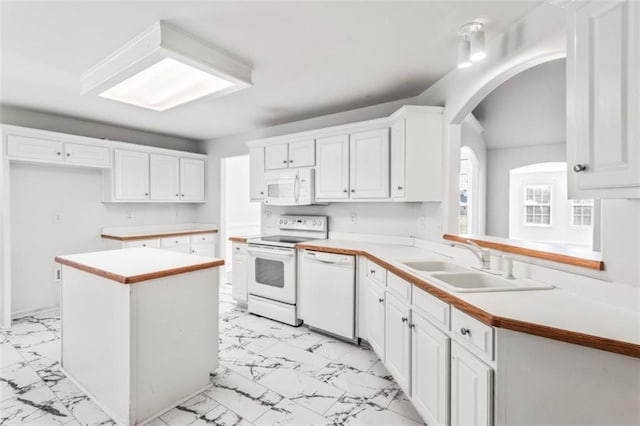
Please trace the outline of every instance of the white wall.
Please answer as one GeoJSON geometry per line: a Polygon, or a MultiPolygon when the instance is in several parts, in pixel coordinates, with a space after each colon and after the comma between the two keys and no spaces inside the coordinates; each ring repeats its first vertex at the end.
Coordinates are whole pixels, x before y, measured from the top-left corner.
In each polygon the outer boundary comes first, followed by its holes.
{"type": "Polygon", "coordinates": [[[486,231],[487,235],[509,238],[509,188],[510,170],[532,164],[548,162],[566,162],[566,143],[547,145],[538,145],[526,147],[491,149],[487,151],[487,173],[486,231]]]}
{"type": "MultiPolygon", "coordinates": [[[[103,249],[99,230],[106,226],[125,226],[192,222],[196,220],[196,205],[149,204],[105,204],[101,202],[102,186],[101,170],[10,162],[8,172],[10,196],[8,205],[3,202],[3,211],[8,206],[10,213],[9,227],[11,236],[8,245],[11,257],[11,314],[58,305],[58,287],[53,282],[54,257],[58,255],[103,249]],[[60,214],[61,223],[54,223],[54,216],[60,214]]],[[[2,107],[2,123],[73,134],[117,140],[196,152],[200,152],[200,143],[192,141],[127,129],[65,117],[14,108],[2,107]]]]}
{"type": "Polygon", "coordinates": [[[103,249],[100,231],[103,226],[126,226],[191,222],[195,221],[195,207],[187,205],[157,204],[110,204],[101,202],[102,179],[101,170],[13,162],[10,166],[11,214],[12,298],[12,312],[15,313],[57,305],[59,300],[58,285],[53,282],[54,257],[58,255],[99,250],[103,249]],[[61,218],[60,223],[54,223],[54,217],[58,213],[61,218]]]}
{"type": "Polygon", "coordinates": [[[593,231],[591,227],[577,227],[571,225],[572,214],[571,201],[567,199],[567,175],[566,166],[561,164],[562,169],[556,170],[529,172],[521,172],[517,171],[511,173],[509,189],[509,238],[513,239],[539,242],[564,243],[582,245],[591,248],[593,231]],[[552,186],[551,197],[551,222],[549,226],[525,225],[525,213],[524,200],[525,188],[530,185],[548,185],[552,186]]]}

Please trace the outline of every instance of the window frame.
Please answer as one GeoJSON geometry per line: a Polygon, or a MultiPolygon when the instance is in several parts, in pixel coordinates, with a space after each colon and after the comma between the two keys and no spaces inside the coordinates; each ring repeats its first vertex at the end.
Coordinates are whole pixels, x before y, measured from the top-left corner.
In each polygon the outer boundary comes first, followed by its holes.
{"type": "MultiPolygon", "coordinates": [[[[574,229],[582,229],[580,230],[588,229],[592,229],[594,225],[594,214],[595,208],[593,199],[571,199],[570,202],[569,226],[574,229]],[[574,220],[574,207],[591,207],[591,224],[587,225],[581,224],[576,224],[574,220]],[[583,202],[588,202],[586,204],[583,202]]],[[[581,216],[584,217],[584,215],[581,216]]]]}
{"type": "Polygon", "coordinates": [[[553,227],[553,184],[524,184],[523,205],[523,226],[528,227],[539,227],[548,228],[553,227]],[[536,206],[549,207],[549,223],[531,223],[527,221],[527,206],[536,206]],[[549,200],[548,204],[532,204],[528,203],[527,198],[527,190],[530,188],[538,188],[540,187],[544,187],[549,189],[549,200]]]}

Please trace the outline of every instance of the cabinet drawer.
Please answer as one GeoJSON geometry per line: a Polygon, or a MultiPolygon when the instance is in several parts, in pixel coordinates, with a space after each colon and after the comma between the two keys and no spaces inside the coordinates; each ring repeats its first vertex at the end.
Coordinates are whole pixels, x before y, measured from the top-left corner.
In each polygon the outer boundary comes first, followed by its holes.
{"type": "Polygon", "coordinates": [[[387,270],[372,261],[368,259],[366,261],[366,274],[368,278],[377,283],[384,286],[387,280],[386,274],[387,270]]]}
{"type": "Polygon", "coordinates": [[[103,147],[77,144],[66,143],[64,147],[65,153],[65,160],[67,163],[81,165],[101,167],[106,168],[110,167],[110,152],[107,147],[103,147]]]}
{"type": "Polygon", "coordinates": [[[215,238],[215,233],[208,233],[206,234],[202,234],[192,235],[190,236],[190,240],[191,244],[199,244],[210,243],[214,242],[215,238]]]}
{"type": "Polygon", "coordinates": [[[189,245],[189,236],[177,236],[175,237],[171,237],[163,238],[162,237],[160,246],[163,248],[169,248],[184,245],[189,245]]]}
{"type": "Polygon", "coordinates": [[[405,280],[392,273],[388,273],[387,280],[387,288],[391,290],[407,302],[411,303],[412,284],[405,280]]]}
{"type": "Polygon", "coordinates": [[[450,315],[450,305],[425,291],[417,287],[412,290],[412,302],[415,308],[426,314],[429,319],[446,328],[448,328],[450,315]]]}
{"type": "Polygon", "coordinates": [[[137,247],[141,247],[160,248],[160,240],[158,239],[148,239],[146,240],[141,240],[127,241],[124,243],[124,247],[127,248],[137,247]]]}
{"type": "Polygon", "coordinates": [[[452,308],[451,315],[451,330],[459,341],[467,343],[487,356],[489,360],[493,360],[494,336],[494,331],[492,327],[484,324],[468,315],[455,308],[452,308]]]}
{"type": "Polygon", "coordinates": [[[233,243],[232,246],[232,251],[234,255],[238,254],[240,255],[244,255],[248,254],[247,251],[247,247],[246,243],[233,243]]]}
{"type": "Polygon", "coordinates": [[[7,153],[9,157],[53,161],[62,161],[63,144],[61,142],[33,137],[10,135],[7,138],[7,153]]]}

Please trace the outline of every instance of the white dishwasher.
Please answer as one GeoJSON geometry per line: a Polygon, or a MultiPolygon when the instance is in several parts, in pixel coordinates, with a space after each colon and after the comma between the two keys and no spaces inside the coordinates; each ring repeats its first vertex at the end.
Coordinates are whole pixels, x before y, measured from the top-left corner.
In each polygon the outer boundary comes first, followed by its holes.
{"type": "Polygon", "coordinates": [[[300,259],[298,288],[299,294],[299,316],[306,325],[351,340],[355,339],[355,256],[304,250],[300,259]]]}

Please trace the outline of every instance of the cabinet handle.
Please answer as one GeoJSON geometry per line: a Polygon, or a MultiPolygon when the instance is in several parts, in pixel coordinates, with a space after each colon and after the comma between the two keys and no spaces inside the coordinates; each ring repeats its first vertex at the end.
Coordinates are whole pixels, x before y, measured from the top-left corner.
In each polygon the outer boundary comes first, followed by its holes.
{"type": "Polygon", "coordinates": [[[398,190],[402,190],[404,188],[402,186],[398,186],[397,188],[398,190]]]}
{"type": "Polygon", "coordinates": [[[71,156],[71,153],[66,153],[66,156],[69,157],[71,156]]]}
{"type": "Polygon", "coordinates": [[[348,193],[348,190],[346,189],[343,190],[344,193],[348,193]]]}
{"type": "Polygon", "coordinates": [[[415,324],[411,323],[409,323],[408,326],[410,329],[414,329],[415,328],[415,324]]]}
{"type": "Polygon", "coordinates": [[[573,167],[573,171],[577,173],[582,172],[587,170],[587,165],[583,164],[575,164],[573,167]]]}
{"type": "Polygon", "coordinates": [[[184,197],[184,194],[181,194],[181,197],[184,197]]]}
{"type": "Polygon", "coordinates": [[[193,249],[192,248],[191,253],[195,253],[195,250],[193,249]]]}
{"type": "Polygon", "coordinates": [[[56,155],[60,156],[61,154],[61,152],[57,152],[56,155]]]}
{"type": "Polygon", "coordinates": [[[293,160],[289,160],[289,163],[293,163],[293,160]]]}
{"type": "Polygon", "coordinates": [[[260,191],[260,195],[263,195],[265,193],[262,191],[260,191]]]}
{"type": "Polygon", "coordinates": [[[146,244],[142,244],[142,247],[146,247],[146,244]]]}
{"type": "Polygon", "coordinates": [[[283,163],[286,164],[287,162],[287,160],[283,160],[283,163]]]}
{"type": "Polygon", "coordinates": [[[144,192],[146,193],[143,195],[148,196],[149,195],[148,192],[144,192]]]}
{"type": "Polygon", "coordinates": [[[176,197],[179,197],[179,194],[176,194],[176,197]]]}
{"type": "Polygon", "coordinates": [[[378,302],[381,303],[385,302],[384,301],[384,299],[382,298],[378,298],[378,302]]]}
{"type": "Polygon", "coordinates": [[[403,323],[408,321],[408,318],[406,317],[402,317],[401,319],[403,323]]]}
{"type": "Polygon", "coordinates": [[[461,330],[460,331],[463,336],[465,335],[469,335],[469,336],[471,335],[471,331],[467,328],[461,328],[461,330]]]}
{"type": "Polygon", "coordinates": [[[351,189],[352,194],[353,193],[356,192],[355,189],[351,189]]]}
{"type": "Polygon", "coordinates": [[[370,274],[372,275],[376,275],[375,274],[376,271],[372,269],[371,271],[370,269],[370,274]]]}

